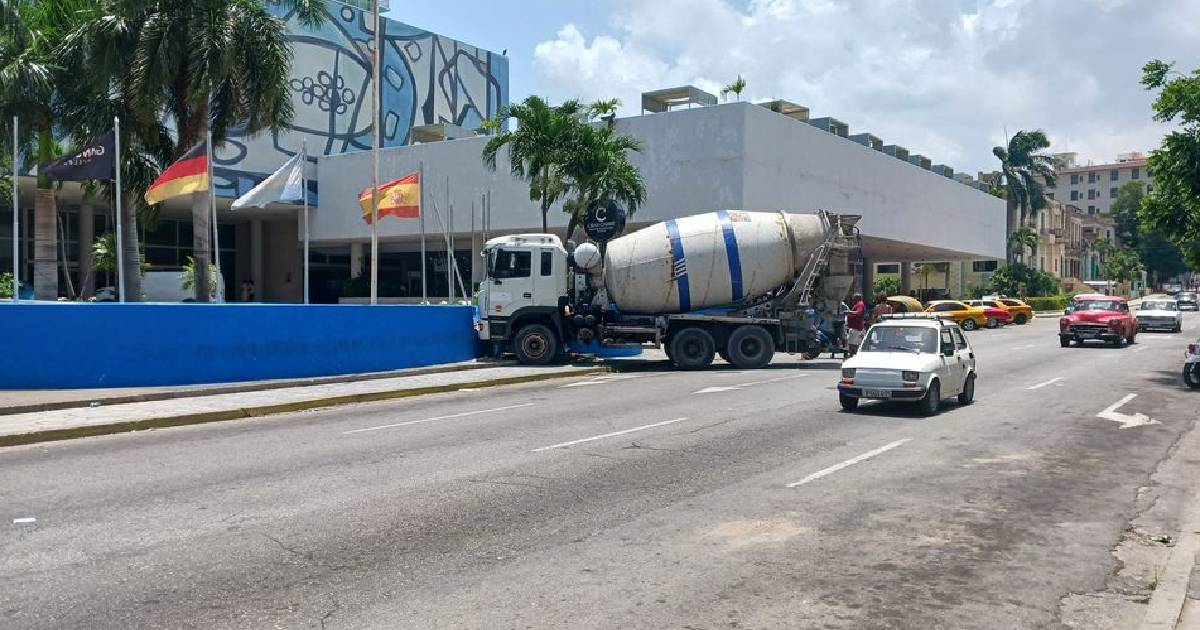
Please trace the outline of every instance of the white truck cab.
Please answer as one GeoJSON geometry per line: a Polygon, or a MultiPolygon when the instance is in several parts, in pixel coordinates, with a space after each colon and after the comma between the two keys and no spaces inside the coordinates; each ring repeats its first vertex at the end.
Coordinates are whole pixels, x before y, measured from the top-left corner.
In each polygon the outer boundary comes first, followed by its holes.
{"type": "Polygon", "coordinates": [[[520,234],[492,238],[485,244],[482,254],[485,261],[486,277],[480,286],[479,303],[480,316],[479,335],[482,341],[513,339],[513,349],[523,361],[538,364],[551,362],[562,350],[558,341],[564,336],[561,326],[563,311],[568,301],[568,256],[558,236],[545,234],[520,234]]]}

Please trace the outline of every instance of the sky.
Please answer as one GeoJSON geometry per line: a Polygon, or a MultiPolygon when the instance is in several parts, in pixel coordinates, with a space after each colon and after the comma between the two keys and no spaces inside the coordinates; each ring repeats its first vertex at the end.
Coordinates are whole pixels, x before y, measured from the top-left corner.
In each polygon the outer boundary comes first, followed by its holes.
{"type": "Polygon", "coordinates": [[[832,116],[848,124],[852,134],[866,131],[963,172],[995,169],[992,148],[1018,129],[1045,129],[1055,150],[1078,152],[1080,162],[1111,163],[1119,152],[1153,150],[1170,127],[1152,120],[1152,94],[1139,86],[1140,68],[1148,59],[1178,60],[1186,72],[1200,67],[1200,0],[588,0],[511,0],[500,11],[493,0],[393,1],[393,18],[498,52],[508,50],[512,100],[536,93],[556,102],[570,98],[593,100],[616,97],[623,101],[622,115],[639,115],[640,92],[690,83],[716,94],[741,73],[748,85],[741,99],[756,102],[779,98],[810,107],[813,117],[832,116]]]}

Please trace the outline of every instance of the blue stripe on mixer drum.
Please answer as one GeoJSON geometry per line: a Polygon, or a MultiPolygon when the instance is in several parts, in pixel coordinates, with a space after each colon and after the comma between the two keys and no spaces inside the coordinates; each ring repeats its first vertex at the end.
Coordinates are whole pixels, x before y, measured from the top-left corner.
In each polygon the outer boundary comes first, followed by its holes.
{"type": "Polygon", "coordinates": [[[727,256],[731,286],[731,296],[733,302],[739,302],[743,296],[743,288],[742,269],[736,236],[728,211],[720,209],[717,214],[723,233],[727,256]]]}
{"type": "Polygon", "coordinates": [[[665,222],[669,237],[673,262],[673,279],[677,282],[679,303],[679,310],[686,313],[691,310],[690,289],[685,256],[676,219],[672,219],[665,222]]]}

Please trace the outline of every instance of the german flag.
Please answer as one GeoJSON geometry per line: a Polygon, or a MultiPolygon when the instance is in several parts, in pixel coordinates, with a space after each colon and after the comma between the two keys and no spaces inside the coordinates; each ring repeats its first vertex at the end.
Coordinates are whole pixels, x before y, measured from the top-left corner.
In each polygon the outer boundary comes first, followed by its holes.
{"type": "Polygon", "coordinates": [[[174,197],[209,189],[208,172],[207,143],[202,141],[191,149],[162,173],[147,190],[145,197],[147,203],[153,205],[174,197]]]}
{"type": "MultiPolygon", "coordinates": [[[[380,218],[390,215],[399,218],[418,218],[420,214],[420,172],[413,172],[401,178],[382,184],[378,188],[378,214],[380,218]]],[[[370,225],[372,219],[372,191],[369,186],[360,193],[359,200],[363,213],[363,220],[370,225]]]]}

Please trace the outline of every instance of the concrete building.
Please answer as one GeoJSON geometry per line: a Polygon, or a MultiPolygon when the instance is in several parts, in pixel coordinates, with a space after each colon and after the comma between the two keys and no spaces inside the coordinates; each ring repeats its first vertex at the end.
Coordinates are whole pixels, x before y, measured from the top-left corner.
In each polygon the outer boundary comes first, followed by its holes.
{"type": "Polygon", "coordinates": [[[1117,161],[1112,163],[1081,165],[1077,163],[1077,153],[1070,152],[1055,154],[1060,162],[1056,186],[1048,193],[1056,200],[1076,205],[1089,214],[1106,214],[1122,185],[1131,181],[1144,182],[1149,190],[1153,189],[1146,166],[1148,162],[1144,153],[1131,152],[1118,155],[1117,161]]]}
{"type": "MultiPolygon", "coordinates": [[[[665,219],[723,208],[811,211],[819,208],[860,215],[868,283],[873,261],[894,261],[998,259],[1004,257],[1004,201],[834,132],[830,133],[791,114],[807,113],[807,108],[765,107],[744,102],[676,109],[615,120],[618,131],[638,137],[645,149],[632,157],[647,182],[647,202],[632,219],[630,229],[665,219]]],[[[479,159],[486,137],[386,149],[381,156],[385,176],[396,177],[422,168],[425,175],[428,293],[432,300],[447,297],[445,228],[453,209],[452,248],[464,276],[480,274],[473,262],[483,236],[480,226],[487,224],[489,236],[540,229],[541,217],[525,183],[514,179],[504,168],[489,173],[479,159]],[[486,195],[491,194],[490,217],[483,217],[480,208],[486,195]]],[[[322,203],[311,228],[316,249],[331,257],[350,258],[346,275],[356,275],[367,268],[370,228],[361,218],[355,196],[369,183],[369,153],[349,153],[320,159],[319,176],[322,203]]],[[[390,219],[380,221],[382,283],[395,290],[383,292],[409,301],[421,298],[419,221],[390,219]]],[[[568,218],[557,206],[548,213],[552,229],[563,230],[568,218]]]]}
{"type": "MultiPolygon", "coordinates": [[[[285,302],[301,300],[301,259],[297,207],[280,205],[263,210],[229,211],[230,203],[306,146],[310,159],[309,202],[319,205],[315,168],[318,156],[369,149],[372,141],[371,107],[372,37],[369,1],[360,0],[353,6],[330,0],[325,7],[326,23],[314,30],[300,25],[292,12],[271,4],[273,10],[288,23],[294,56],[290,84],[295,116],[291,125],[281,133],[248,137],[235,131],[216,151],[214,162],[215,186],[218,195],[220,258],[228,298],[237,297],[236,288],[246,279],[254,282],[259,300],[285,302]]],[[[384,145],[397,146],[473,133],[483,119],[495,115],[508,101],[508,58],[392,19],[383,21],[381,112],[384,145]]],[[[94,240],[113,228],[112,212],[103,199],[85,198],[78,186],[68,185],[58,195],[60,229],[56,230],[52,217],[37,217],[43,224],[35,240],[34,179],[30,177],[21,182],[21,279],[27,283],[33,276],[35,258],[54,264],[65,252],[66,271],[60,270],[57,290],[38,297],[50,299],[68,293],[67,286],[92,288],[113,285],[113,277],[91,272],[89,251],[94,240]]],[[[182,199],[163,203],[157,228],[140,230],[146,259],[152,270],[178,270],[192,253],[190,200],[182,199]]],[[[12,269],[11,206],[0,212],[0,271],[12,269]]],[[[318,254],[313,259],[314,282],[341,284],[341,276],[330,280],[329,269],[347,261],[318,254]]]]}

